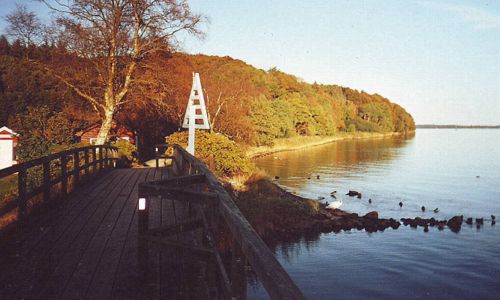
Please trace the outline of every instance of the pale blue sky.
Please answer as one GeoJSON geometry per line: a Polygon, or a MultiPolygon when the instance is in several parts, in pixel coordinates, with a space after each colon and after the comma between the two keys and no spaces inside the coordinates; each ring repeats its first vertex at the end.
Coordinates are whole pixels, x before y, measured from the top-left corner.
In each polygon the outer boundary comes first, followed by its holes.
{"type": "MultiPolygon", "coordinates": [[[[417,123],[456,124],[500,124],[500,1],[465,1],[383,0],[349,1],[345,0],[275,1],[266,0],[230,1],[190,0],[193,11],[202,12],[210,18],[210,23],[205,26],[207,35],[204,40],[199,41],[189,37],[181,38],[186,52],[235,57],[264,70],[274,67],[302,78],[306,81],[341,85],[383,95],[406,108],[414,117],[417,123]]],[[[0,15],[5,15],[15,1],[0,0],[0,15]]],[[[41,4],[35,3],[31,6],[35,9],[41,4]]]]}

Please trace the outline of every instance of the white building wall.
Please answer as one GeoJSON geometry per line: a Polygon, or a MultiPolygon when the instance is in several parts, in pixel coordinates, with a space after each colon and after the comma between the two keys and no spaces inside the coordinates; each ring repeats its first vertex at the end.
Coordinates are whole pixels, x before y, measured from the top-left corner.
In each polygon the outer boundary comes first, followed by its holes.
{"type": "Polygon", "coordinates": [[[11,166],[14,164],[13,157],[13,140],[4,140],[0,139],[0,169],[6,168],[11,166]]]}

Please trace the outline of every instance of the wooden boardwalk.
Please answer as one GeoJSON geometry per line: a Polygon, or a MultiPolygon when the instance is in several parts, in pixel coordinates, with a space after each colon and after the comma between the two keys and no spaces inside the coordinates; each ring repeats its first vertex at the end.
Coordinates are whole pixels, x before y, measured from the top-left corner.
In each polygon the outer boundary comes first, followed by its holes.
{"type": "MultiPolygon", "coordinates": [[[[66,199],[62,207],[50,211],[27,228],[23,229],[12,244],[0,246],[0,299],[172,299],[215,298],[216,292],[211,289],[213,267],[208,263],[191,258],[175,249],[159,251],[149,247],[142,249],[138,237],[137,203],[138,197],[138,183],[169,178],[171,171],[167,168],[145,168],[143,169],[116,169],[86,184],[66,199]]],[[[151,201],[150,225],[154,227],[176,223],[187,216],[187,205],[180,201],[165,199],[161,201],[151,201]]],[[[189,234],[181,236],[172,237],[178,239],[189,239],[189,234]]]]}

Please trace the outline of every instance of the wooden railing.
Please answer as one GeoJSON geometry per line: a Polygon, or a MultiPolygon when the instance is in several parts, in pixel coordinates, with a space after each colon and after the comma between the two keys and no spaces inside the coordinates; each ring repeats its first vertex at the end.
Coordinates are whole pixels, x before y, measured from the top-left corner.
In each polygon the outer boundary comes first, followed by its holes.
{"type": "MultiPolygon", "coordinates": [[[[206,165],[179,146],[175,144],[173,158],[173,170],[176,175],[191,175],[195,179],[200,176],[204,176],[204,183],[209,187],[210,193],[215,194],[213,202],[215,206],[215,217],[217,221],[223,221],[227,226],[233,239],[257,276],[272,299],[305,299],[304,295],[277,260],[272,252],[258,235],[243,215],[223,186],[214,174],[210,171],[206,165]]],[[[197,198],[210,198],[207,192],[204,197],[197,198]]],[[[187,194],[186,189],[182,193],[187,194]]]]}
{"type": "Polygon", "coordinates": [[[91,175],[114,167],[117,159],[116,155],[117,149],[116,147],[102,145],[103,146],[91,146],[76,148],[53,154],[15,165],[4,169],[0,169],[0,180],[9,176],[17,176],[17,188],[12,199],[7,199],[5,204],[0,207],[0,218],[8,214],[12,214],[16,208],[18,221],[23,219],[29,214],[28,204],[32,198],[42,195],[41,202],[46,203],[52,198],[59,196],[65,196],[81,182],[85,180],[91,175]],[[52,187],[59,185],[57,190],[52,187]]]}

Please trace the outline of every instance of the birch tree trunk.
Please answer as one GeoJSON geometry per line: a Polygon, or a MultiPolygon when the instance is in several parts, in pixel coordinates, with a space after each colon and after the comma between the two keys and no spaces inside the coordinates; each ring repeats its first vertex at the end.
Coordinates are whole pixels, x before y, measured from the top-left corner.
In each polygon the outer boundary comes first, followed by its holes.
{"type": "Polygon", "coordinates": [[[110,109],[104,113],[106,114],[102,120],[102,123],[97,137],[96,144],[97,145],[101,145],[105,144],[108,139],[109,133],[112,127],[114,112],[114,110],[110,109]]]}

